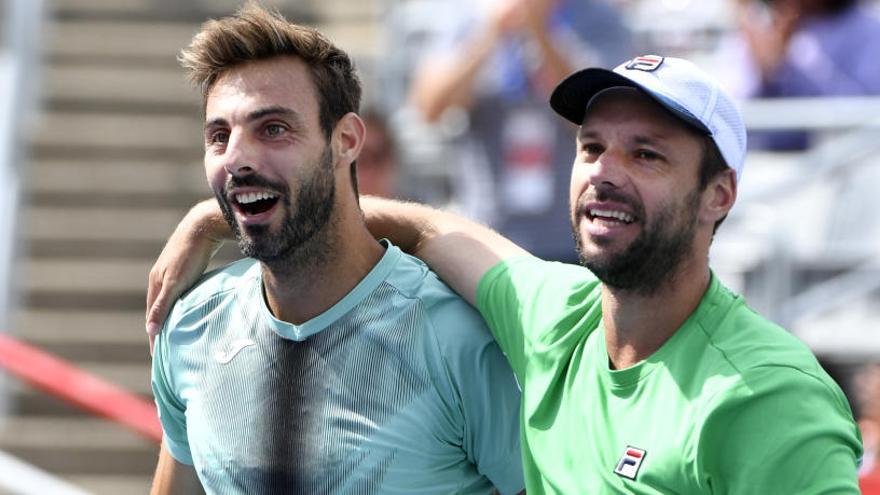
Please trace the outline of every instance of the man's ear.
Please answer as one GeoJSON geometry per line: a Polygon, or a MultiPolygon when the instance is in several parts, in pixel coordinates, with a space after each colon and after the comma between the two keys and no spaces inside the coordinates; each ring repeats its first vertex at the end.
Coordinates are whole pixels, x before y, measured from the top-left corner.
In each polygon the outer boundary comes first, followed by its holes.
{"type": "Polygon", "coordinates": [[[333,152],[336,159],[336,165],[348,169],[353,161],[357,159],[364,143],[366,132],[365,124],[357,114],[353,112],[349,112],[337,122],[331,140],[333,152]]]}
{"type": "Polygon", "coordinates": [[[719,220],[725,217],[733,206],[736,200],[737,194],[737,183],[736,174],[733,169],[728,168],[715,176],[709,183],[703,193],[703,202],[701,212],[701,220],[706,223],[713,225],[719,220]]]}

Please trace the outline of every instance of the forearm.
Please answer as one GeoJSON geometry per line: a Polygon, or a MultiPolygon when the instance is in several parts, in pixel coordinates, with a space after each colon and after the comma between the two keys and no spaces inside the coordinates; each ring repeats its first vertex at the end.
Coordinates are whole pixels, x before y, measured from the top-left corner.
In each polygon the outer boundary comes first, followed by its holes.
{"type": "Polygon", "coordinates": [[[475,82],[480,70],[493,51],[499,36],[498,30],[493,27],[488,27],[462,45],[468,48],[457,57],[445,57],[441,60],[430,60],[419,69],[413,82],[410,99],[426,121],[434,122],[449,108],[453,106],[469,107],[473,99],[475,82]]]}
{"type": "Polygon", "coordinates": [[[160,451],[157,467],[150,495],[198,494],[205,493],[193,467],[179,463],[170,454],[163,444],[160,451]]]}
{"type": "Polygon", "coordinates": [[[362,199],[361,205],[364,210],[367,226],[376,238],[386,238],[405,251],[421,259],[460,295],[473,304],[476,300],[476,289],[481,278],[489,269],[502,260],[528,253],[517,245],[487,227],[452,213],[417,204],[368,197],[362,199]]]}
{"type": "Polygon", "coordinates": [[[538,24],[534,22],[530,24],[530,30],[532,37],[539,49],[542,62],[541,67],[542,83],[546,88],[549,94],[550,90],[563,79],[573,72],[575,68],[556,45],[556,41],[547,30],[545,24],[538,24]]]}
{"type": "Polygon", "coordinates": [[[216,199],[208,199],[200,202],[193,206],[181,222],[181,223],[175,232],[184,230],[191,235],[220,244],[226,241],[234,240],[234,236],[230,227],[224,218],[216,199]]]}

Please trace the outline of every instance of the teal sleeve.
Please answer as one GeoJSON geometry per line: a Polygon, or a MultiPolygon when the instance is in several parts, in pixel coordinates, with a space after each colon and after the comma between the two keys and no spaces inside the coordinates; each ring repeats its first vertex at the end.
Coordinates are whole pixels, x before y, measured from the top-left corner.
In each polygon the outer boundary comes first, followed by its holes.
{"type": "Polygon", "coordinates": [[[519,415],[520,393],[509,365],[477,312],[463,301],[456,298],[456,302],[441,311],[435,311],[432,322],[455,397],[451,400],[457,404],[461,414],[462,447],[468,459],[502,494],[517,493],[524,488],[519,432],[519,415]]]}
{"type": "Polygon", "coordinates": [[[595,294],[589,294],[589,289],[597,284],[595,277],[583,267],[553,262],[547,262],[534,257],[520,257],[501,262],[489,270],[479,282],[476,296],[478,308],[520,382],[524,383],[526,365],[533,350],[533,343],[546,339],[547,333],[557,329],[562,333],[571,331],[573,324],[557,325],[557,319],[571,315],[573,306],[585,305],[595,299],[595,294]]]}
{"type": "Polygon", "coordinates": [[[151,385],[163,431],[163,443],[173,457],[179,462],[189,465],[193,464],[191,453],[187,437],[187,430],[185,414],[185,408],[171,385],[168,361],[169,347],[167,340],[168,330],[167,325],[156,338],[153,356],[151,378],[151,385]]]}
{"type": "Polygon", "coordinates": [[[857,471],[862,452],[861,439],[847,402],[839,388],[827,378],[813,376],[792,368],[766,367],[750,374],[748,380],[741,385],[732,397],[726,398],[711,415],[699,446],[707,482],[716,494],[784,493],[811,494],[858,494],[857,471]]]}

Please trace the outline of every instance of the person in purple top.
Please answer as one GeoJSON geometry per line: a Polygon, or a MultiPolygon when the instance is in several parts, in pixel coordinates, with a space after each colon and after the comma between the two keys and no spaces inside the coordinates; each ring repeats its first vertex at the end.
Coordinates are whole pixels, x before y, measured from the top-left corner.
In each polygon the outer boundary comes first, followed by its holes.
{"type": "MultiPolygon", "coordinates": [[[[880,66],[875,59],[880,50],[880,18],[857,0],[766,0],[762,2],[748,0],[740,3],[737,17],[739,33],[738,38],[721,53],[722,65],[730,70],[725,82],[736,97],[793,97],[880,95],[880,66]]],[[[802,132],[767,132],[748,136],[751,147],[780,150],[803,149],[809,145],[809,136],[802,132]]]]}

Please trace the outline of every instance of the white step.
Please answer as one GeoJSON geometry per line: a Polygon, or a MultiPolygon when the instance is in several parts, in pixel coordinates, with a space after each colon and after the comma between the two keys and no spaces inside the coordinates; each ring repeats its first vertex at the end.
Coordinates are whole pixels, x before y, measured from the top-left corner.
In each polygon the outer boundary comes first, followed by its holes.
{"type": "Polygon", "coordinates": [[[46,416],[17,417],[13,416],[0,423],[0,442],[4,448],[33,448],[37,447],[52,448],[62,444],[67,448],[102,449],[147,449],[151,450],[156,448],[155,444],[134,432],[108,420],[95,417],[82,418],[46,416]]]}
{"type": "Polygon", "coordinates": [[[99,343],[142,344],[146,347],[146,337],[144,331],[144,311],[78,311],[74,312],[59,310],[54,311],[27,309],[18,312],[13,334],[35,343],[60,344],[73,341],[80,343],[99,343]]]}
{"type": "Polygon", "coordinates": [[[152,481],[152,476],[125,475],[70,475],[65,477],[66,480],[83,489],[95,495],[141,495],[149,493],[152,481]]]}
{"type": "Polygon", "coordinates": [[[72,101],[83,100],[122,104],[138,103],[143,104],[173,104],[180,105],[182,111],[191,111],[196,115],[201,104],[201,97],[197,89],[192,88],[186,80],[184,70],[173,66],[168,68],[127,66],[123,67],[91,66],[80,64],[78,65],[51,65],[45,69],[43,76],[45,83],[44,98],[49,101],[58,100],[72,101]]]}
{"type": "Polygon", "coordinates": [[[165,160],[133,159],[121,161],[111,160],[89,160],[72,158],[42,159],[33,161],[28,176],[28,189],[35,193],[62,193],[66,194],[109,193],[117,194],[132,193],[142,194],[151,193],[165,194],[177,192],[188,194],[200,194],[207,198],[212,195],[206,180],[201,156],[196,156],[191,160],[181,163],[165,160]]]}
{"type": "Polygon", "coordinates": [[[35,241],[44,240],[98,240],[110,242],[121,240],[132,240],[153,241],[167,238],[189,208],[167,208],[133,209],[30,207],[25,209],[20,227],[22,237],[35,241]]]}
{"type": "Polygon", "coordinates": [[[124,151],[131,148],[169,150],[181,152],[191,152],[194,160],[201,157],[203,148],[202,127],[202,116],[196,112],[187,117],[175,115],[141,115],[135,116],[124,114],[49,111],[40,116],[31,144],[37,148],[44,146],[86,148],[95,147],[110,148],[124,151]]]}
{"type": "Polygon", "coordinates": [[[90,58],[100,60],[101,57],[112,57],[114,61],[129,57],[131,65],[137,65],[136,59],[146,57],[161,61],[171,67],[176,66],[176,55],[180,49],[188,45],[192,37],[198,30],[198,24],[159,22],[145,23],[141,22],[113,20],[109,21],[62,20],[49,23],[45,42],[48,54],[52,56],[90,58]]]}
{"type": "Polygon", "coordinates": [[[74,291],[97,292],[139,291],[146,291],[148,274],[153,261],[141,259],[136,260],[104,259],[29,259],[18,279],[18,289],[28,291],[74,291]]]}

